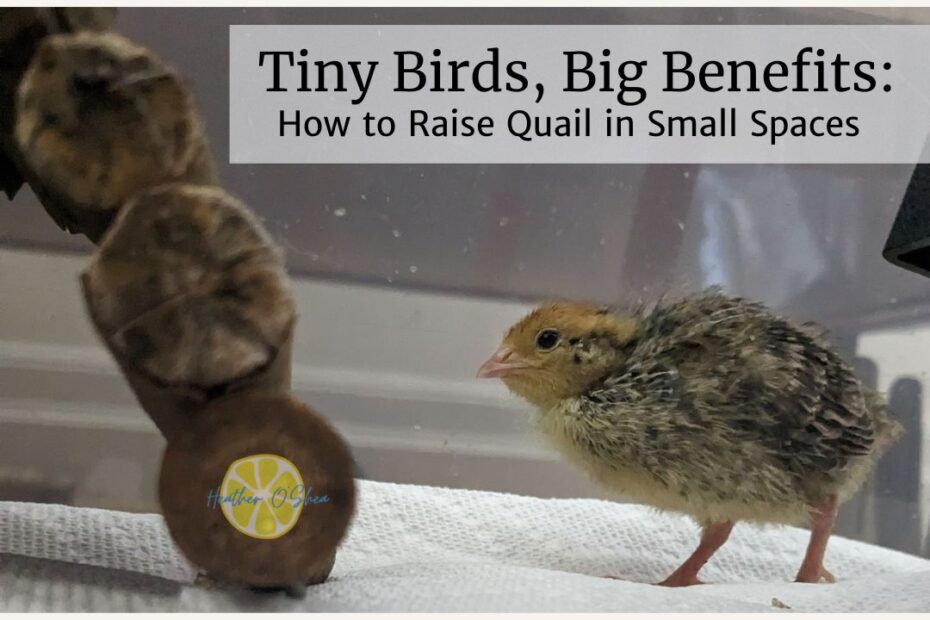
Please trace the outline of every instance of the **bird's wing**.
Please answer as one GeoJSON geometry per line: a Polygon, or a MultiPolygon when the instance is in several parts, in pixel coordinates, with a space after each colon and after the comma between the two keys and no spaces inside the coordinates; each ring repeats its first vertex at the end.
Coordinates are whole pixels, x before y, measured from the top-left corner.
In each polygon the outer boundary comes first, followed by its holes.
{"type": "Polygon", "coordinates": [[[825,337],[811,326],[797,326],[770,313],[764,306],[711,291],[685,301],[657,308],[646,321],[644,336],[630,359],[643,367],[638,385],[658,385],[663,394],[677,395],[679,407],[709,407],[718,401],[735,436],[762,442],[796,471],[827,471],[845,466],[851,458],[871,454],[877,436],[877,401],[862,387],[851,368],[831,348],[825,337]],[[693,395],[701,403],[688,402],[693,395]]]}
{"type": "Polygon", "coordinates": [[[781,414],[785,423],[782,449],[785,455],[825,467],[842,467],[852,457],[870,455],[876,440],[876,411],[871,410],[878,404],[871,401],[850,367],[815,334],[776,319],[767,330],[770,347],[784,360],[793,380],[784,396],[781,414]]]}

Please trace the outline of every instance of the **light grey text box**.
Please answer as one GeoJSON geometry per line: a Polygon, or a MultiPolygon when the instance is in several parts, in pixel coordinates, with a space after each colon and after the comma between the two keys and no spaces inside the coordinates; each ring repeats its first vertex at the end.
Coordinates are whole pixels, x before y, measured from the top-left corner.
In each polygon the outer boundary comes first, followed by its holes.
{"type": "Polygon", "coordinates": [[[924,144],[930,130],[930,76],[925,59],[930,46],[930,27],[918,26],[306,26],[230,26],[230,159],[232,163],[911,163],[929,160],[924,144]],[[392,118],[393,134],[380,136],[376,122],[370,122],[371,137],[365,132],[365,115],[392,118]],[[700,85],[699,69],[711,61],[722,63],[705,68],[706,87],[677,92],[691,74],[700,85]],[[419,83],[413,51],[422,55],[423,88],[415,92],[398,91],[419,83]],[[468,61],[455,92],[450,61],[468,61]],[[465,117],[470,117],[473,135],[451,135],[453,119],[462,131],[465,117]],[[446,136],[435,135],[441,117],[445,120],[446,136]],[[321,83],[318,62],[340,62],[325,66],[321,83]],[[341,69],[344,91],[334,90],[341,69]],[[570,65],[576,90],[568,92],[570,65]],[[498,73],[497,91],[482,92],[495,86],[491,75],[498,73]],[[568,135],[549,135],[560,125],[568,135]],[[280,62],[276,92],[274,61],[280,62]],[[683,51],[691,58],[687,71],[681,70],[686,60],[683,51]],[[481,116],[486,135],[477,132],[481,116]],[[788,133],[774,138],[774,128],[788,133]],[[430,62],[440,62],[436,75],[430,62]],[[600,63],[608,62],[606,78],[600,63]],[[326,120],[336,135],[327,134],[326,120]]]}

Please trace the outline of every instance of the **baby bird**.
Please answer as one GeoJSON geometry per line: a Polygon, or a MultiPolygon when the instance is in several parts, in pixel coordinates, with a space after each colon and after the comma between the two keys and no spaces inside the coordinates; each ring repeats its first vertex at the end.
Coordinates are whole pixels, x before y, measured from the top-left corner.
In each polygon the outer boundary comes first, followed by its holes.
{"type": "Polygon", "coordinates": [[[538,409],[537,428],[568,458],[609,489],[658,508],[690,515],[703,527],[699,547],[661,586],[699,585],[698,572],[727,539],[736,521],[791,524],[810,519],[811,538],[795,581],[812,583],[833,578],[822,564],[839,503],[851,496],[863,481],[879,453],[899,436],[902,428],[889,418],[880,397],[863,386],[816,326],[796,324],[774,315],[761,304],[726,296],[714,289],[695,295],[625,312],[583,303],[553,303],[539,307],[508,330],[501,347],[478,371],[478,377],[497,378],[538,409]]]}

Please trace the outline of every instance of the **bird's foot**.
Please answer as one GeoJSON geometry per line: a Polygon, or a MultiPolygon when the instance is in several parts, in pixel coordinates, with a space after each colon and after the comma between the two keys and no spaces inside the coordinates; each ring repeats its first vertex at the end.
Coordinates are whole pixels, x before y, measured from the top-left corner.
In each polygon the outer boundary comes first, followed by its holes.
{"type": "Polygon", "coordinates": [[[822,567],[817,571],[801,569],[796,577],[795,582],[800,583],[828,583],[832,584],[836,582],[834,575],[826,569],[822,567]]]}
{"type": "Polygon", "coordinates": [[[702,585],[705,583],[698,579],[696,575],[692,574],[682,574],[674,573],[657,585],[667,587],[684,587],[696,585],[702,585]]]}

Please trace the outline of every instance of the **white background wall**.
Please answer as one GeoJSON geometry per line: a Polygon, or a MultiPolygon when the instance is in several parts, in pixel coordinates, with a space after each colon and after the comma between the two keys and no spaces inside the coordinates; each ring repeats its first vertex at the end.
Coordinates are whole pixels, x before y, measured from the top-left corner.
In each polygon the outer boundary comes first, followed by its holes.
{"type": "MultiPolygon", "coordinates": [[[[877,330],[863,334],[859,340],[857,352],[859,356],[869,358],[878,364],[877,388],[881,391],[887,393],[895,381],[905,378],[915,379],[920,383],[922,392],[920,418],[925,428],[930,415],[930,386],[926,370],[928,366],[928,353],[930,353],[930,325],[914,328],[877,330]]],[[[920,520],[920,532],[927,532],[930,527],[930,468],[930,461],[927,457],[930,453],[930,433],[924,431],[922,444],[920,448],[922,457],[915,467],[920,467],[919,509],[915,517],[920,520]]],[[[924,540],[922,548],[930,550],[926,545],[929,541],[924,540]]]]}

